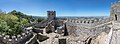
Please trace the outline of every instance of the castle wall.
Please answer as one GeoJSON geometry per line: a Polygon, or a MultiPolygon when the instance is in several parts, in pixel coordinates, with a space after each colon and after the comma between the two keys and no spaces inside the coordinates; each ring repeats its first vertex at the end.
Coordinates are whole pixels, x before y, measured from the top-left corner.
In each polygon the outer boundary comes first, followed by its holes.
{"type": "Polygon", "coordinates": [[[120,21],[120,2],[115,2],[111,4],[110,17],[113,18],[114,21],[120,21]]]}
{"type": "Polygon", "coordinates": [[[93,20],[89,19],[85,20],[77,19],[67,19],[67,23],[70,24],[74,24],[72,25],[76,24],[74,25],[80,25],[86,27],[92,27],[102,24],[109,22],[112,20],[109,16],[108,18],[101,20],[102,19],[97,20],[93,20]]]}
{"type": "MultiPolygon", "coordinates": [[[[88,37],[92,37],[98,35],[103,32],[106,31],[110,30],[110,28],[105,25],[107,24],[93,28],[86,28],[81,25],[70,24],[66,24],[69,36],[79,37],[81,41],[85,41],[88,37]]],[[[108,24],[109,24],[109,23],[108,22],[108,24]]]]}
{"type": "Polygon", "coordinates": [[[31,28],[30,30],[28,29],[26,29],[24,30],[23,31],[20,35],[13,36],[5,35],[0,35],[0,38],[1,42],[5,43],[6,44],[24,44],[33,36],[31,28]]]}

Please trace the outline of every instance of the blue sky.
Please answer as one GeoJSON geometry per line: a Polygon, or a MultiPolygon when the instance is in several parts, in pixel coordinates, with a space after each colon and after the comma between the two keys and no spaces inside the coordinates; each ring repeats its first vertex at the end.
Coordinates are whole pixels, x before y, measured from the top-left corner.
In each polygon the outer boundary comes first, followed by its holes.
{"type": "Polygon", "coordinates": [[[114,2],[115,1],[119,1],[117,0],[0,0],[0,9],[6,11],[7,12],[11,12],[9,11],[15,10],[20,11],[26,14],[36,16],[47,16],[47,12],[45,11],[51,10],[55,10],[57,12],[57,16],[109,16],[110,14],[110,7],[111,1],[114,2]]]}

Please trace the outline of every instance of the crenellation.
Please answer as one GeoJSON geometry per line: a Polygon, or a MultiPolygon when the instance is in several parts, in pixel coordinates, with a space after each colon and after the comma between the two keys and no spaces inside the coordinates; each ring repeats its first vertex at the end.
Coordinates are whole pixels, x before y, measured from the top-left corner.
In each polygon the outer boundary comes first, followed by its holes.
{"type": "Polygon", "coordinates": [[[30,34],[26,35],[28,34],[23,33],[20,35],[15,36],[3,35],[5,34],[1,35],[2,42],[6,43],[7,44],[22,44],[18,42],[25,40],[25,38],[28,38],[30,37],[30,34]],[[27,37],[25,37],[25,36],[26,36],[27,37]]]}
{"type": "Polygon", "coordinates": [[[88,25],[90,22],[91,21],[87,21],[88,25]]]}

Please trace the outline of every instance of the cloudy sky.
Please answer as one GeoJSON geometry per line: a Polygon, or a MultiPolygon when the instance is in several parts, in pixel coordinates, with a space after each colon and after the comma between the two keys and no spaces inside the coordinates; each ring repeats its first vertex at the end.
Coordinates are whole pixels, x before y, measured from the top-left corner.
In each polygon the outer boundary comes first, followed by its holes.
{"type": "Polygon", "coordinates": [[[117,1],[119,0],[0,0],[0,9],[6,11],[7,12],[11,12],[9,11],[15,10],[20,11],[26,14],[36,16],[47,16],[47,12],[45,11],[51,10],[55,10],[57,12],[57,16],[109,16],[110,14],[110,6],[111,2],[117,1]]]}

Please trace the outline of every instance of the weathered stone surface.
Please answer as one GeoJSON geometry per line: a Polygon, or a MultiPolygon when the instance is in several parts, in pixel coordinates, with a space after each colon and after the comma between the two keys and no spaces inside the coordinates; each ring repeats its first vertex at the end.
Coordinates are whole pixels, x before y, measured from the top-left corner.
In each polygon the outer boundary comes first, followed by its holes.
{"type": "Polygon", "coordinates": [[[113,31],[112,38],[110,44],[120,44],[120,30],[115,30],[117,31],[113,31]]]}
{"type": "Polygon", "coordinates": [[[59,39],[59,44],[66,44],[66,39],[59,39]]]}

